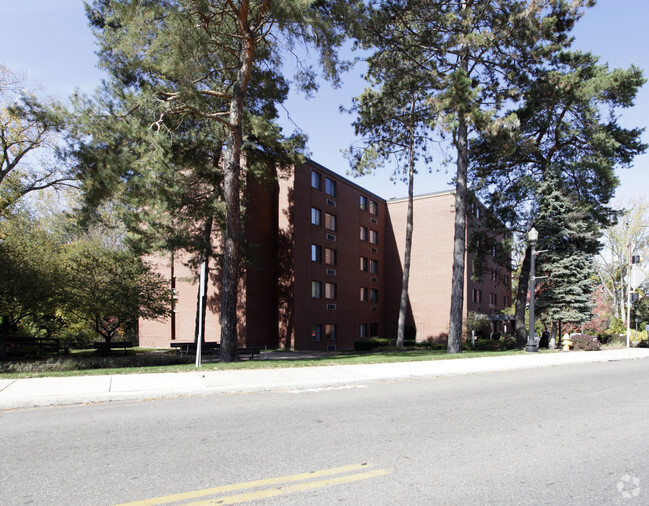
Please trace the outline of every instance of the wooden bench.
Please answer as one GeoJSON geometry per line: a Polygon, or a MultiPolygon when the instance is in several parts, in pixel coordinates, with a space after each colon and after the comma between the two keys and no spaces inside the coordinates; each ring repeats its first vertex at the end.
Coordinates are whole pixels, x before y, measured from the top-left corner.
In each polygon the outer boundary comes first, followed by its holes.
{"type": "Polygon", "coordinates": [[[244,356],[249,356],[249,360],[253,360],[255,355],[259,355],[260,354],[260,350],[259,348],[251,347],[248,347],[244,348],[238,348],[238,352],[240,359],[244,356]]]}
{"type": "Polygon", "coordinates": [[[102,356],[108,356],[112,350],[117,349],[124,349],[124,355],[128,355],[127,354],[128,349],[133,349],[133,342],[128,342],[116,341],[114,342],[97,342],[93,343],[93,348],[101,353],[102,356]]]}

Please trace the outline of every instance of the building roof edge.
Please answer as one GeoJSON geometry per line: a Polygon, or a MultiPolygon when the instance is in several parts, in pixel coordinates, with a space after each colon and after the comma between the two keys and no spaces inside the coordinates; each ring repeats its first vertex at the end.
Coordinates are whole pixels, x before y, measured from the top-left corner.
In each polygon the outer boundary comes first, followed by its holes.
{"type": "Polygon", "coordinates": [[[388,203],[386,199],[372,192],[358,184],[326,167],[311,159],[307,157],[305,163],[311,165],[320,170],[337,178],[342,180],[346,183],[367,194],[372,197],[377,199],[384,203],[388,203]]]}
{"type": "MultiPolygon", "coordinates": [[[[441,191],[423,194],[413,196],[413,200],[417,200],[437,197],[445,195],[451,195],[455,194],[455,190],[445,190],[441,191]]],[[[408,200],[408,197],[399,197],[397,198],[392,198],[387,200],[387,204],[402,202],[408,200]]]]}

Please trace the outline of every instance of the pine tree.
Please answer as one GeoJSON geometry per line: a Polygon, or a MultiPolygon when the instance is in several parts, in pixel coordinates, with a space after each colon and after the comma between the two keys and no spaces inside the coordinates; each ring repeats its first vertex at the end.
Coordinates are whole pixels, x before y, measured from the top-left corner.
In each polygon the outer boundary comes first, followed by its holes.
{"type": "Polygon", "coordinates": [[[537,312],[549,323],[563,322],[575,324],[580,324],[590,320],[592,307],[591,303],[595,272],[592,259],[599,249],[599,227],[591,219],[591,213],[581,203],[570,197],[569,193],[562,187],[559,178],[551,173],[539,188],[540,200],[534,227],[539,231],[539,240],[538,249],[543,252],[538,255],[536,274],[545,278],[537,284],[537,312]]]}
{"type": "Polygon", "coordinates": [[[581,8],[591,2],[587,0],[570,3],[548,0],[529,2],[518,0],[439,0],[435,1],[411,0],[385,0],[376,7],[385,16],[387,29],[382,43],[398,47],[405,65],[414,67],[409,74],[426,76],[422,86],[428,93],[427,82],[435,82],[435,91],[428,96],[431,121],[440,131],[450,136],[457,155],[456,177],[453,270],[448,352],[461,352],[461,340],[465,274],[468,143],[470,131],[495,131],[511,125],[513,118],[501,115],[504,103],[519,98],[518,81],[568,42],[566,34],[580,15],[581,8]]]}
{"type": "Polygon", "coordinates": [[[400,347],[404,346],[413,228],[413,208],[414,180],[418,162],[430,164],[432,160],[428,150],[434,134],[434,112],[428,100],[438,85],[437,78],[425,69],[426,51],[419,51],[414,43],[417,38],[411,34],[421,31],[419,16],[415,11],[397,12],[389,8],[373,10],[364,23],[361,40],[361,47],[375,52],[365,59],[368,67],[364,77],[371,86],[355,99],[352,111],[358,113],[354,124],[356,135],[362,136],[362,141],[351,146],[348,153],[353,172],[358,175],[372,174],[385,163],[395,166],[392,176],[404,180],[408,186],[408,204],[401,294],[396,344],[400,347]]]}
{"type": "MultiPolygon", "coordinates": [[[[472,187],[498,219],[514,232],[524,236],[535,220],[542,196],[539,186],[553,177],[559,190],[568,192],[574,204],[587,212],[589,221],[606,227],[616,215],[608,206],[618,184],[614,168],[629,166],[635,156],[647,148],[641,141],[641,129],[625,129],[618,124],[617,110],[632,106],[637,91],[644,82],[641,71],[636,68],[610,70],[591,54],[565,51],[555,55],[531,74],[520,76],[519,84],[524,92],[520,106],[512,111],[520,123],[516,129],[485,132],[472,144],[472,187]]],[[[525,344],[525,308],[529,283],[529,247],[523,259],[516,301],[516,332],[519,348],[525,344]]]]}
{"type": "MultiPolygon", "coordinates": [[[[109,71],[113,83],[112,90],[123,89],[131,102],[130,109],[123,100],[121,110],[138,114],[148,122],[150,135],[175,134],[179,129],[192,136],[186,121],[199,123],[215,140],[210,158],[202,163],[210,183],[206,188],[205,209],[220,210],[221,214],[205,212],[202,261],[206,261],[211,255],[211,227],[216,216],[222,217],[221,356],[224,361],[237,360],[237,319],[236,308],[241,257],[241,205],[242,155],[247,138],[253,145],[258,139],[278,141],[277,127],[270,124],[277,114],[276,104],[284,100],[288,92],[287,82],[280,74],[283,47],[291,49],[296,43],[307,43],[319,48],[326,75],[336,80],[338,65],[335,48],[345,39],[340,27],[354,2],[287,1],[275,3],[268,0],[211,1],[181,0],[144,2],[139,0],[95,0],[88,8],[88,15],[99,42],[100,65],[109,71]]],[[[314,74],[308,68],[299,75],[302,86],[310,91],[315,88],[314,74]]],[[[138,158],[142,182],[155,178],[149,164],[141,162],[144,158],[138,158]]],[[[107,180],[117,181],[113,167],[103,164],[107,180]]],[[[116,165],[131,180],[130,169],[119,160],[116,165]]],[[[126,135],[122,141],[128,149],[134,148],[126,135]]],[[[162,213],[174,210],[162,208],[162,213]]]]}

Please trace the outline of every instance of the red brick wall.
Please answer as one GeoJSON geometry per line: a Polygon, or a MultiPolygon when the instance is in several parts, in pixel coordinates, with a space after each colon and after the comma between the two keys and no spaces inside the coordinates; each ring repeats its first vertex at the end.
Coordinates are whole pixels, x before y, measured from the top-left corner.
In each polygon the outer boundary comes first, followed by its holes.
{"type": "MultiPolygon", "coordinates": [[[[409,283],[409,297],[418,340],[443,336],[448,334],[452,272],[454,203],[454,194],[450,192],[415,197],[413,204],[413,231],[410,278],[409,283]]],[[[392,327],[392,334],[396,335],[401,287],[401,274],[405,245],[407,199],[388,200],[388,208],[393,229],[398,258],[389,258],[388,262],[398,267],[389,278],[388,325],[392,327]]]]}
{"type": "MultiPolygon", "coordinates": [[[[248,265],[243,271],[239,301],[240,343],[248,345],[323,350],[334,344],[336,349],[352,349],[354,341],[360,338],[361,324],[367,325],[368,334],[394,338],[397,328],[406,222],[407,200],[401,199],[386,202],[316,163],[309,162],[291,172],[279,174],[277,182],[248,182],[245,223],[248,265]],[[378,232],[378,245],[360,239],[360,226],[378,232]],[[360,265],[362,257],[378,262],[378,273],[362,272],[360,265]],[[378,290],[378,302],[361,301],[361,288],[378,290]],[[337,261],[335,266],[325,264],[325,248],[336,249],[337,261]],[[322,262],[311,261],[311,244],[322,246],[322,262]],[[311,281],[322,282],[322,296],[318,300],[311,296],[311,281]],[[336,299],[325,299],[325,286],[327,282],[336,284],[336,299]],[[321,209],[322,224],[318,226],[311,224],[311,208],[321,209]],[[336,182],[336,197],[325,194],[325,178],[336,182]],[[336,216],[336,231],[326,230],[325,213],[336,216]],[[327,340],[324,327],[329,324],[336,326],[336,340],[327,340]],[[312,327],[315,323],[323,326],[320,342],[312,339],[312,327]],[[314,189],[311,184],[312,170],[321,176],[321,189],[314,189]],[[367,197],[368,210],[360,209],[360,196],[367,197]],[[376,202],[377,215],[370,214],[369,200],[376,202]],[[327,309],[328,304],[334,304],[336,309],[327,309]]],[[[412,260],[410,278],[408,324],[416,326],[418,340],[445,336],[448,331],[452,270],[454,203],[453,191],[415,197],[412,260]]],[[[197,273],[184,266],[180,257],[176,262],[176,284],[178,292],[176,334],[178,341],[193,340],[197,290],[197,273]]],[[[503,308],[505,295],[511,299],[510,287],[504,284],[501,270],[500,282],[490,281],[490,271],[478,282],[468,281],[465,287],[465,309],[487,313],[490,292],[497,293],[499,310],[503,308]],[[482,289],[482,303],[473,303],[471,296],[473,288],[482,289]]],[[[170,340],[170,320],[163,322],[141,321],[140,341],[143,346],[167,347],[170,340]]],[[[218,283],[217,273],[213,273],[210,282],[206,340],[220,339],[218,283]]],[[[169,276],[169,260],[157,259],[160,271],[169,276]]],[[[472,259],[471,253],[466,260],[469,271],[472,259]]]]}
{"type": "Polygon", "coordinates": [[[385,202],[319,165],[309,163],[295,171],[294,188],[294,295],[295,349],[325,349],[334,345],[338,349],[353,349],[353,341],[360,338],[360,323],[378,326],[380,334],[384,332],[383,316],[386,299],[382,272],[385,265],[384,249],[385,237],[385,202]],[[360,287],[378,290],[378,303],[360,302],[360,287]],[[361,256],[378,261],[379,273],[361,272],[360,265],[361,256]],[[360,240],[360,228],[361,224],[378,233],[378,244],[360,240]],[[360,209],[360,198],[361,194],[377,203],[377,216],[360,209]],[[334,266],[325,264],[325,248],[336,249],[338,263],[334,266]],[[322,298],[316,299],[311,297],[311,281],[320,281],[322,285],[322,298]],[[312,262],[311,257],[311,244],[321,246],[323,258],[321,262],[312,262]],[[328,230],[325,226],[325,212],[336,216],[336,231],[328,230]],[[319,226],[311,224],[311,208],[320,209],[323,223],[319,226]],[[336,182],[336,197],[325,194],[325,178],[336,182]],[[325,293],[325,283],[336,284],[336,298],[327,300],[325,293]],[[312,327],[315,323],[322,325],[323,334],[320,341],[312,340],[312,327]],[[336,340],[327,340],[324,331],[327,324],[336,326],[336,340]],[[311,186],[312,171],[316,171],[321,177],[321,189],[316,189],[311,186]],[[327,270],[335,270],[335,275],[327,274],[327,270]],[[331,305],[335,305],[335,309],[327,309],[331,305]]]}

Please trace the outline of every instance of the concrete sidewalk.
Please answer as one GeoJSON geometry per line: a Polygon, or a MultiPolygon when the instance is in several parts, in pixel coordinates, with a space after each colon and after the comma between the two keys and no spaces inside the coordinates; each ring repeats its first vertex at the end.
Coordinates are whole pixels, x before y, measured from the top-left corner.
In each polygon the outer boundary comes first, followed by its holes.
{"type": "Polygon", "coordinates": [[[69,377],[54,377],[19,379],[0,379],[0,410],[72,404],[169,397],[289,390],[357,385],[373,382],[508,371],[574,364],[595,363],[649,358],[649,349],[632,348],[594,352],[565,352],[456,359],[411,362],[292,368],[208,371],[199,369],[193,372],[69,377]]]}

